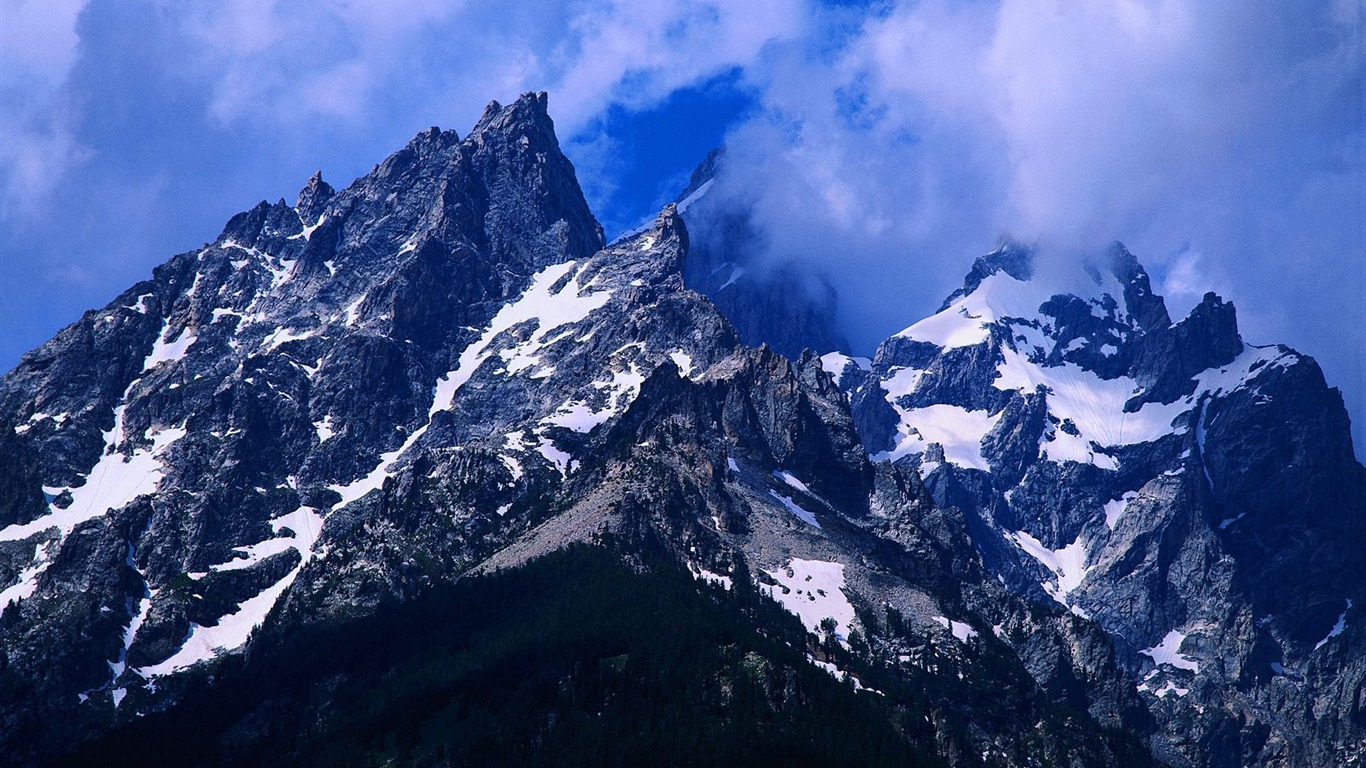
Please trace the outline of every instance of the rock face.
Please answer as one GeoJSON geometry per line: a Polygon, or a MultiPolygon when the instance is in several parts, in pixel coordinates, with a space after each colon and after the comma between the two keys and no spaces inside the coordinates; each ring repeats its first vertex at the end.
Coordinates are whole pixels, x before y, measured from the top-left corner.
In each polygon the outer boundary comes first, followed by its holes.
{"type": "Polygon", "coordinates": [[[970,519],[970,532],[988,567],[1018,594],[1054,602],[1103,626],[1161,728],[1152,743],[1157,757],[1176,765],[1347,765],[1362,760],[1361,692],[1366,684],[1366,631],[1357,613],[1364,597],[1366,560],[1350,545],[1366,534],[1366,472],[1354,458],[1343,401],[1312,360],[1282,346],[1252,347],[1240,340],[1233,306],[1209,293],[1187,318],[1173,324],[1138,261],[1118,244],[1086,265],[1039,274],[1029,249],[1009,243],[979,261],[940,311],[885,341],[866,372],[842,355],[826,355],[826,366],[847,383],[861,434],[876,459],[917,470],[938,504],[958,506],[970,519]]]}
{"type": "Polygon", "coordinates": [[[922,698],[898,700],[950,765],[1147,765],[1151,756],[1176,765],[1315,765],[1359,759],[1363,676],[1361,562],[1349,549],[1363,522],[1363,470],[1353,459],[1343,406],[1311,361],[1285,349],[1244,346],[1231,307],[1212,297],[1174,326],[1135,259],[1118,247],[1061,291],[1041,283],[1027,250],[1012,246],[982,260],[943,311],[887,341],[873,361],[798,352],[835,347],[824,309],[775,347],[746,345],[760,329],[792,326],[791,293],[771,281],[750,284],[755,326],[721,299],[733,286],[698,285],[707,258],[684,221],[704,181],[644,229],[607,246],[555,137],[542,93],[504,107],[493,103],[465,139],[432,128],[341,192],[314,176],[292,205],[264,203],[233,218],[214,243],[171,259],[146,280],[61,332],[0,381],[0,490],[0,753],[31,764],[176,702],[228,657],[308,627],[333,626],[453,581],[518,566],[579,541],[596,544],[635,564],[662,555],[708,582],[753,585],[797,616],[811,633],[810,659],[829,665],[821,646],[842,648],[922,698]]]}
{"type": "MultiPolygon", "coordinates": [[[[178,255],[101,310],[92,312],[25,357],[0,383],[0,406],[23,459],[3,476],[28,494],[7,505],[0,543],[6,554],[5,605],[3,642],[9,683],[42,692],[36,708],[4,696],[9,740],[76,706],[120,706],[131,685],[240,646],[313,559],[327,512],[379,486],[391,462],[425,435],[480,429],[511,454],[536,454],[538,434],[504,448],[505,435],[489,436],[494,423],[455,425],[433,416],[489,356],[528,376],[540,371],[530,350],[547,342],[533,317],[494,316],[513,299],[560,291],[604,241],[555,138],[543,94],[524,97],[506,108],[492,103],[465,140],[450,131],[427,130],[341,193],[314,176],[294,206],[264,203],[232,219],[218,238],[198,251],[178,255]],[[498,358],[515,338],[528,356],[498,358]]],[[[609,294],[588,289],[586,276],[569,287],[550,322],[558,328],[597,306],[609,294]]],[[[482,512],[492,516],[500,503],[489,497],[482,512]]],[[[508,409],[531,408],[526,393],[508,409]]],[[[619,393],[610,388],[595,392],[600,402],[619,393]]]]}

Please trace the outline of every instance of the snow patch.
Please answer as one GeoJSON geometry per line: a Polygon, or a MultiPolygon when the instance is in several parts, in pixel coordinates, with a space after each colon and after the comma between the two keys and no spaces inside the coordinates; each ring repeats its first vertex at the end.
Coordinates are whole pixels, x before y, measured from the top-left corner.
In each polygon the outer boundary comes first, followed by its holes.
{"type": "Polygon", "coordinates": [[[538,329],[526,340],[510,349],[499,352],[509,373],[526,368],[535,363],[536,355],[545,344],[546,334],[565,325],[581,321],[595,310],[605,305],[612,293],[604,290],[584,293],[589,286],[580,286],[576,277],[557,291],[553,290],[555,285],[577,265],[576,261],[550,266],[533,276],[530,286],[518,300],[504,306],[495,316],[481,337],[462,352],[455,368],[438,381],[432,413],[451,408],[456,392],[491,354],[489,347],[497,337],[512,327],[528,321],[535,321],[538,329]]]}
{"type": "Polygon", "coordinates": [[[1345,630],[1347,613],[1351,610],[1353,603],[1352,599],[1346,599],[1346,607],[1340,615],[1337,621],[1328,634],[1313,647],[1316,652],[1325,645],[1333,638],[1339,636],[1345,630]]]}
{"type": "Polygon", "coordinates": [[[1098,446],[1125,445],[1148,442],[1170,432],[1179,409],[1165,406],[1144,409],[1136,413],[1125,413],[1124,406],[1137,392],[1136,383],[1126,377],[1105,380],[1071,363],[1046,368],[1031,362],[1023,355],[1011,349],[1001,349],[1003,360],[997,367],[998,377],[992,386],[1001,390],[1016,390],[1028,395],[1043,388],[1049,413],[1061,423],[1071,422],[1073,430],[1053,429],[1051,440],[1040,437],[1041,456],[1056,462],[1073,461],[1116,470],[1117,464],[1112,457],[1096,450],[1098,446]]]}
{"type": "Polygon", "coordinates": [[[373,491],[382,487],[384,481],[390,474],[391,466],[427,429],[425,424],[421,429],[415,431],[396,449],[381,455],[376,465],[369,473],[349,483],[329,485],[330,489],[342,496],[336,507],[343,507],[373,491]]]}
{"type": "Polygon", "coordinates": [[[842,378],[851,365],[861,370],[871,371],[871,359],[863,357],[852,357],[836,351],[824,354],[819,358],[823,369],[833,377],[836,386],[842,386],[842,378]]]}
{"type": "Polygon", "coordinates": [[[702,198],[713,186],[714,180],[709,179],[676,205],[676,212],[681,215],[686,212],[694,203],[702,198]]]}
{"type": "Polygon", "coordinates": [[[214,626],[204,626],[192,623],[189,635],[176,653],[159,664],[134,670],[145,678],[166,675],[239,648],[244,645],[252,632],[263,623],[269,612],[302,570],[317,554],[316,547],[325,519],[316,509],[300,507],[294,511],[269,521],[278,538],[236,549],[247,554],[245,561],[240,559],[212,567],[216,571],[235,570],[248,567],[277,552],[294,547],[301,555],[301,562],[284,577],[255,596],[241,603],[237,610],[220,618],[214,626]],[[292,537],[279,536],[286,528],[293,533],[292,537]]]}
{"type": "Polygon", "coordinates": [[[542,423],[563,427],[576,432],[586,433],[608,420],[614,414],[614,410],[609,407],[598,412],[583,402],[567,402],[551,415],[543,419],[542,423]]]}
{"type": "Polygon", "coordinates": [[[694,564],[689,563],[689,568],[695,578],[702,580],[706,582],[719,585],[727,590],[731,590],[733,586],[733,579],[729,576],[718,574],[694,564]]]}
{"type": "Polygon", "coordinates": [[[1002,414],[993,415],[985,411],[973,411],[954,405],[936,404],[918,408],[907,408],[899,404],[900,399],[915,392],[924,376],[924,371],[910,367],[898,369],[879,383],[899,418],[896,443],[891,450],[878,453],[872,457],[876,461],[896,461],[904,456],[921,454],[933,443],[937,443],[943,448],[946,461],[963,467],[988,470],[988,465],[980,450],[981,441],[995,426],[1002,414]]]}
{"type": "Polygon", "coordinates": [[[1127,508],[1127,504],[1139,495],[1135,492],[1131,491],[1123,494],[1121,498],[1108,501],[1103,505],[1105,520],[1108,529],[1112,531],[1115,530],[1117,524],[1127,508]]]}
{"type": "Polygon", "coordinates": [[[182,329],[173,340],[166,340],[166,334],[169,330],[168,324],[164,324],[162,332],[158,337],[148,355],[144,361],[143,372],[150,371],[162,363],[178,361],[184,357],[189,347],[197,341],[197,337],[186,329],[182,329]]]}
{"type": "MultiPolygon", "coordinates": [[[[512,476],[514,482],[520,479],[524,474],[522,466],[515,456],[507,454],[500,454],[500,458],[508,468],[512,476]]],[[[508,433],[505,437],[505,446],[510,450],[525,450],[525,431],[520,431],[508,433]]]]}
{"type": "Polygon", "coordinates": [[[1200,664],[1192,659],[1178,652],[1187,635],[1177,630],[1170,630],[1157,646],[1139,651],[1140,654],[1147,655],[1158,665],[1166,664],[1176,668],[1198,673],[1200,664]]]}
{"type": "MultiPolygon", "coordinates": [[[[218,247],[225,250],[230,249],[240,250],[256,258],[267,258],[267,254],[253,247],[244,246],[233,240],[224,240],[218,247]]],[[[199,257],[202,261],[203,255],[202,250],[199,257]]]]}
{"type": "Polygon", "coordinates": [[[146,679],[167,675],[214,658],[219,654],[235,651],[244,645],[253,631],[263,623],[268,613],[299,573],[299,566],[287,575],[255,596],[241,603],[236,611],[221,617],[215,626],[203,626],[191,622],[189,635],[174,655],[158,664],[133,670],[146,679]]]}
{"type": "Polygon", "coordinates": [[[1006,536],[1015,542],[1017,546],[1043,565],[1054,574],[1055,579],[1054,583],[1041,583],[1042,588],[1056,601],[1074,612],[1079,612],[1067,602],[1067,595],[1076,589],[1082,583],[1090,569],[1085,564],[1086,557],[1085,543],[1080,536],[1070,544],[1058,550],[1049,550],[1038,539],[1023,531],[1007,531],[1006,536]]]}
{"type": "Polygon", "coordinates": [[[1150,693],[1156,697],[1164,699],[1173,694],[1180,698],[1184,697],[1189,693],[1189,689],[1179,686],[1175,683],[1169,680],[1164,681],[1163,685],[1157,689],[1152,688],[1152,679],[1155,675],[1156,671],[1136,687],[1138,691],[1150,693]]]}
{"type": "Polygon", "coordinates": [[[770,489],[769,494],[790,512],[804,522],[820,530],[821,526],[813,514],[799,505],[792,499],[786,496],[780,494],[776,491],[770,489]]]}
{"type": "Polygon", "coordinates": [[[843,376],[847,368],[854,361],[851,357],[839,352],[831,352],[823,355],[819,358],[823,370],[832,376],[836,386],[841,386],[843,376]]]}
{"type": "Polygon", "coordinates": [[[859,679],[848,672],[829,662],[816,659],[813,655],[808,654],[807,659],[815,666],[827,672],[840,682],[848,682],[852,684],[855,690],[863,690],[880,695],[885,695],[882,691],[865,687],[859,679]]]}
{"type": "Polygon", "coordinates": [[[799,491],[808,495],[813,495],[809,488],[789,471],[780,469],[773,472],[773,476],[781,480],[791,487],[799,491]]]}
{"type": "Polygon", "coordinates": [[[293,268],[296,264],[296,260],[288,260],[282,259],[278,260],[266,259],[264,264],[271,277],[271,282],[270,291],[274,291],[287,282],[294,276],[293,268]]]}
{"type": "Polygon", "coordinates": [[[288,342],[310,338],[316,336],[321,332],[320,328],[297,331],[282,327],[265,337],[261,343],[262,351],[269,352],[288,342]]]}
{"type": "Polygon", "coordinates": [[[892,405],[900,417],[897,442],[892,450],[879,453],[872,457],[876,461],[895,461],[903,456],[924,453],[930,444],[937,443],[943,448],[945,460],[961,467],[988,470],[988,463],[981,453],[980,442],[995,426],[1002,414],[991,415],[985,411],[971,411],[958,406],[939,404],[910,409],[899,406],[893,400],[892,405]]]}
{"type": "Polygon", "coordinates": [[[963,622],[955,621],[943,616],[933,616],[932,619],[945,628],[948,629],[954,638],[961,642],[967,642],[968,640],[977,636],[977,631],[968,624],[963,622]]]}
{"type": "Polygon", "coordinates": [[[315,556],[314,548],[320,536],[325,519],[317,510],[310,507],[301,506],[294,511],[271,520],[270,524],[277,537],[250,545],[234,548],[234,551],[245,554],[245,558],[237,558],[210,567],[215,572],[246,569],[271,556],[290,549],[298,550],[302,558],[301,563],[307,563],[315,556]],[[280,536],[281,532],[286,529],[292,531],[292,536],[280,536]]]}
{"type": "MultiPolygon", "coordinates": [[[[132,646],[141,627],[145,622],[157,592],[147,588],[145,576],[136,566],[134,559],[135,549],[130,543],[126,559],[126,565],[135,571],[143,580],[143,592],[122,636],[122,645],[117,660],[109,663],[111,674],[110,684],[116,683],[126,669],[127,653],[132,646]]],[[[119,693],[125,689],[114,689],[114,704],[116,708],[123,697],[119,693]]]]}
{"type": "Polygon", "coordinates": [[[314,224],[309,225],[300,218],[301,223],[304,224],[303,229],[300,233],[289,237],[288,239],[301,239],[307,241],[311,239],[311,235],[326,221],[327,215],[323,213],[314,224]]]}
{"type": "Polygon", "coordinates": [[[901,331],[897,336],[930,343],[945,349],[970,346],[983,343],[989,339],[989,325],[996,318],[973,310],[970,296],[956,302],[945,310],[924,319],[901,331]]]}
{"type": "Polygon", "coordinates": [[[913,394],[918,388],[925,375],[924,370],[908,367],[894,369],[891,375],[884,379],[880,384],[886,393],[889,401],[893,401],[907,395],[913,394]]]}
{"type": "Polygon", "coordinates": [[[18,574],[16,583],[0,591],[0,611],[13,602],[31,597],[37,586],[37,578],[46,568],[50,564],[49,555],[51,547],[43,542],[35,546],[31,563],[18,574]]]}
{"type": "Polygon", "coordinates": [[[686,378],[690,378],[695,366],[691,356],[681,350],[670,352],[669,356],[679,370],[682,377],[686,378]]]}
{"type": "Polygon", "coordinates": [[[325,442],[333,437],[335,433],[332,423],[330,413],[320,421],[314,423],[315,430],[320,443],[325,442]]]}
{"type": "Polygon", "coordinates": [[[645,377],[633,361],[624,370],[614,371],[610,380],[592,382],[591,386],[605,392],[606,405],[600,410],[596,410],[583,401],[570,401],[565,403],[554,413],[541,422],[565,427],[578,432],[587,432],[625,410],[638,394],[645,377]]]}
{"type": "Polygon", "coordinates": [[[22,540],[34,534],[55,526],[63,538],[81,523],[104,515],[111,509],[120,509],[140,496],[155,492],[165,472],[159,457],[173,444],[187,434],[184,426],[159,430],[152,433],[153,447],[136,449],[128,458],[116,450],[124,441],[124,404],[114,410],[115,423],[104,435],[105,448],[98,462],[86,475],[86,482],[78,487],[53,488],[54,496],[71,491],[72,503],[64,509],[49,504],[50,513],[28,523],[11,525],[0,531],[0,541],[22,540]]]}
{"type": "Polygon", "coordinates": [[[572,457],[566,452],[556,447],[550,438],[537,434],[539,441],[536,446],[536,450],[551,464],[552,464],[562,477],[566,476],[568,471],[572,468],[570,464],[572,457]]]}
{"type": "Polygon", "coordinates": [[[354,326],[359,317],[359,308],[365,298],[365,294],[362,294],[347,305],[343,310],[344,320],[344,324],[349,327],[354,326]]]}
{"type": "Polygon", "coordinates": [[[152,296],[151,292],[137,296],[136,304],[124,307],[127,309],[135,311],[141,314],[146,314],[149,310],[146,304],[146,300],[152,296]]]}
{"type": "Polygon", "coordinates": [[[799,617],[810,632],[819,632],[822,619],[829,618],[836,620],[835,635],[840,642],[846,643],[854,618],[854,610],[843,590],[845,584],[844,565],[833,562],[792,558],[783,569],[765,572],[777,582],[777,586],[760,584],[760,589],[779,602],[785,609],[799,617]]]}

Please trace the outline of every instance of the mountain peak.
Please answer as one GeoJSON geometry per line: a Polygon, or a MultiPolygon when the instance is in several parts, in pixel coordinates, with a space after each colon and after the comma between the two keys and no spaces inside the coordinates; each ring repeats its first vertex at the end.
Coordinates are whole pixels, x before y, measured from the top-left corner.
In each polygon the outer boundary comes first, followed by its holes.
{"type": "Polygon", "coordinates": [[[683,252],[687,249],[689,241],[686,226],[682,217],[679,213],[676,204],[670,203],[663,208],[657,216],[653,227],[659,231],[661,237],[679,240],[683,252]]]}
{"type": "Polygon", "coordinates": [[[548,93],[542,92],[526,92],[510,104],[505,106],[495,100],[489,102],[471,132],[471,136],[492,132],[502,132],[509,133],[518,128],[544,134],[548,132],[553,136],[553,122],[548,113],[548,93]]]}
{"type": "Polygon", "coordinates": [[[1152,333],[1171,325],[1171,320],[1162,297],[1155,294],[1152,290],[1149,276],[1137,257],[1133,254],[1120,241],[1114,241],[1104,254],[1108,260],[1108,268],[1121,285],[1126,309],[1142,331],[1152,333]]]}
{"type": "Polygon", "coordinates": [[[304,187],[300,190],[295,207],[302,221],[310,223],[316,222],[326,204],[334,197],[335,191],[331,185],[324,181],[320,169],[312,175],[304,187]]]}
{"type": "MultiPolygon", "coordinates": [[[[998,275],[1022,284],[1031,284],[1031,296],[1041,303],[1050,297],[1071,295],[1081,298],[1100,300],[1106,295],[1110,295],[1144,332],[1151,333],[1172,324],[1163,299],[1153,292],[1149,276],[1137,257],[1118,241],[1091,255],[1064,260],[1057,258],[1040,260],[1039,248],[1005,237],[994,251],[976,259],[966,276],[963,285],[948,296],[937,311],[941,313],[980,290],[989,278],[998,275]]],[[[999,303],[1004,297],[981,297],[989,303],[999,303]]],[[[1010,296],[1015,297],[1016,291],[1009,291],[1010,296]]]]}
{"type": "Polygon", "coordinates": [[[1004,273],[1022,282],[1030,280],[1033,276],[1034,248],[1023,244],[1009,237],[1005,237],[992,252],[977,258],[965,278],[963,286],[947,297],[940,308],[941,312],[959,299],[974,292],[987,277],[999,273],[1004,273]]]}
{"type": "Polygon", "coordinates": [[[725,146],[720,146],[709,151],[705,158],[691,173],[688,184],[676,197],[674,203],[681,203],[691,197],[716,177],[720,163],[725,153],[725,146]]]}

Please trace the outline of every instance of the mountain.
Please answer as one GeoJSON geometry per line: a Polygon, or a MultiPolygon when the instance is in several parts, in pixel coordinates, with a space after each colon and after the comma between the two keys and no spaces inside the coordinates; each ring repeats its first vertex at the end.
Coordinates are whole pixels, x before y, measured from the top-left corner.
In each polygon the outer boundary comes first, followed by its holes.
{"type": "Polygon", "coordinates": [[[1361,759],[1363,690],[1360,563],[1347,546],[1362,523],[1363,469],[1354,461],[1342,403],[1311,361],[1282,348],[1249,348],[1239,339],[1232,306],[1212,298],[1174,325],[1135,259],[1117,246],[1090,269],[1045,274],[1028,249],[1010,245],[980,261],[942,311],[886,341],[873,360],[853,360],[822,330],[800,342],[827,355],[750,345],[756,328],[777,328],[811,305],[767,276],[747,284],[773,298],[746,316],[717,298],[734,287],[698,283],[700,257],[688,224],[704,180],[645,228],[607,245],[555,137],[544,93],[491,105],[466,137],[432,128],[340,192],[315,175],[291,205],[262,203],[29,354],[0,381],[0,489],[0,750],[12,763],[379,764],[589,763],[606,755],[674,755],[679,763],[788,764],[816,758],[931,765],[1312,765],[1361,759]]]}
{"type": "Polygon", "coordinates": [[[1019,244],[1009,243],[976,262],[962,286],[933,314],[886,340],[870,362],[829,354],[822,360],[848,389],[860,433],[875,459],[916,468],[937,504],[963,509],[984,564],[1016,593],[1056,604],[1103,627],[1160,725],[1156,756],[1179,765],[1348,765],[1362,760],[1366,638],[1356,614],[1366,588],[1366,562],[1352,544],[1366,535],[1366,472],[1354,457],[1346,409],[1314,361],[1283,346],[1252,346],[1240,339],[1234,306],[1209,293],[1187,317],[1174,324],[1135,257],[1118,244],[1081,266],[1049,264],[1019,244]]]}

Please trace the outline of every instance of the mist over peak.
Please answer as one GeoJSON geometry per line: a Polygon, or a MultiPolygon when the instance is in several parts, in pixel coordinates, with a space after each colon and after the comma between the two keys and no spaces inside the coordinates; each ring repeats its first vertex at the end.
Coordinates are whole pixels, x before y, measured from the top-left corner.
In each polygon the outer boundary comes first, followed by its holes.
{"type": "Polygon", "coordinates": [[[1239,303],[1249,338],[1287,341],[1319,358],[1358,414],[1365,412],[1366,247],[1362,8],[1360,3],[1324,0],[1254,9],[1228,0],[1065,3],[921,1],[869,5],[769,0],[762,4],[548,3],[515,11],[415,1],[308,7],[242,4],[163,14],[150,4],[73,1],[44,7],[5,6],[5,22],[17,43],[0,51],[0,119],[9,140],[0,151],[2,213],[0,281],[38,287],[49,307],[21,298],[0,310],[10,362],[119,285],[145,276],[157,254],[197,246],[200,233],[273,189],[288,195],[318,167],[337,182],[363,175],[373,160],[426,124],[473,126],[490,97],[508,103],[525,91],[552,93],[560,134],[595,214],[613,234],[650,219],[712,145],[727,145],[712,196],[745,198],[767,262],[827,278],[839,295],[842,324],[854,347],[865,350],[957,289],[966,267],[1007,234],[1049,250],[1095,253],[1117,238],[1139,255],[1178,317],[1213,289],[1239,303]],[[123,43],[134,33],[156,54],[130,51],[123,43]]]}

